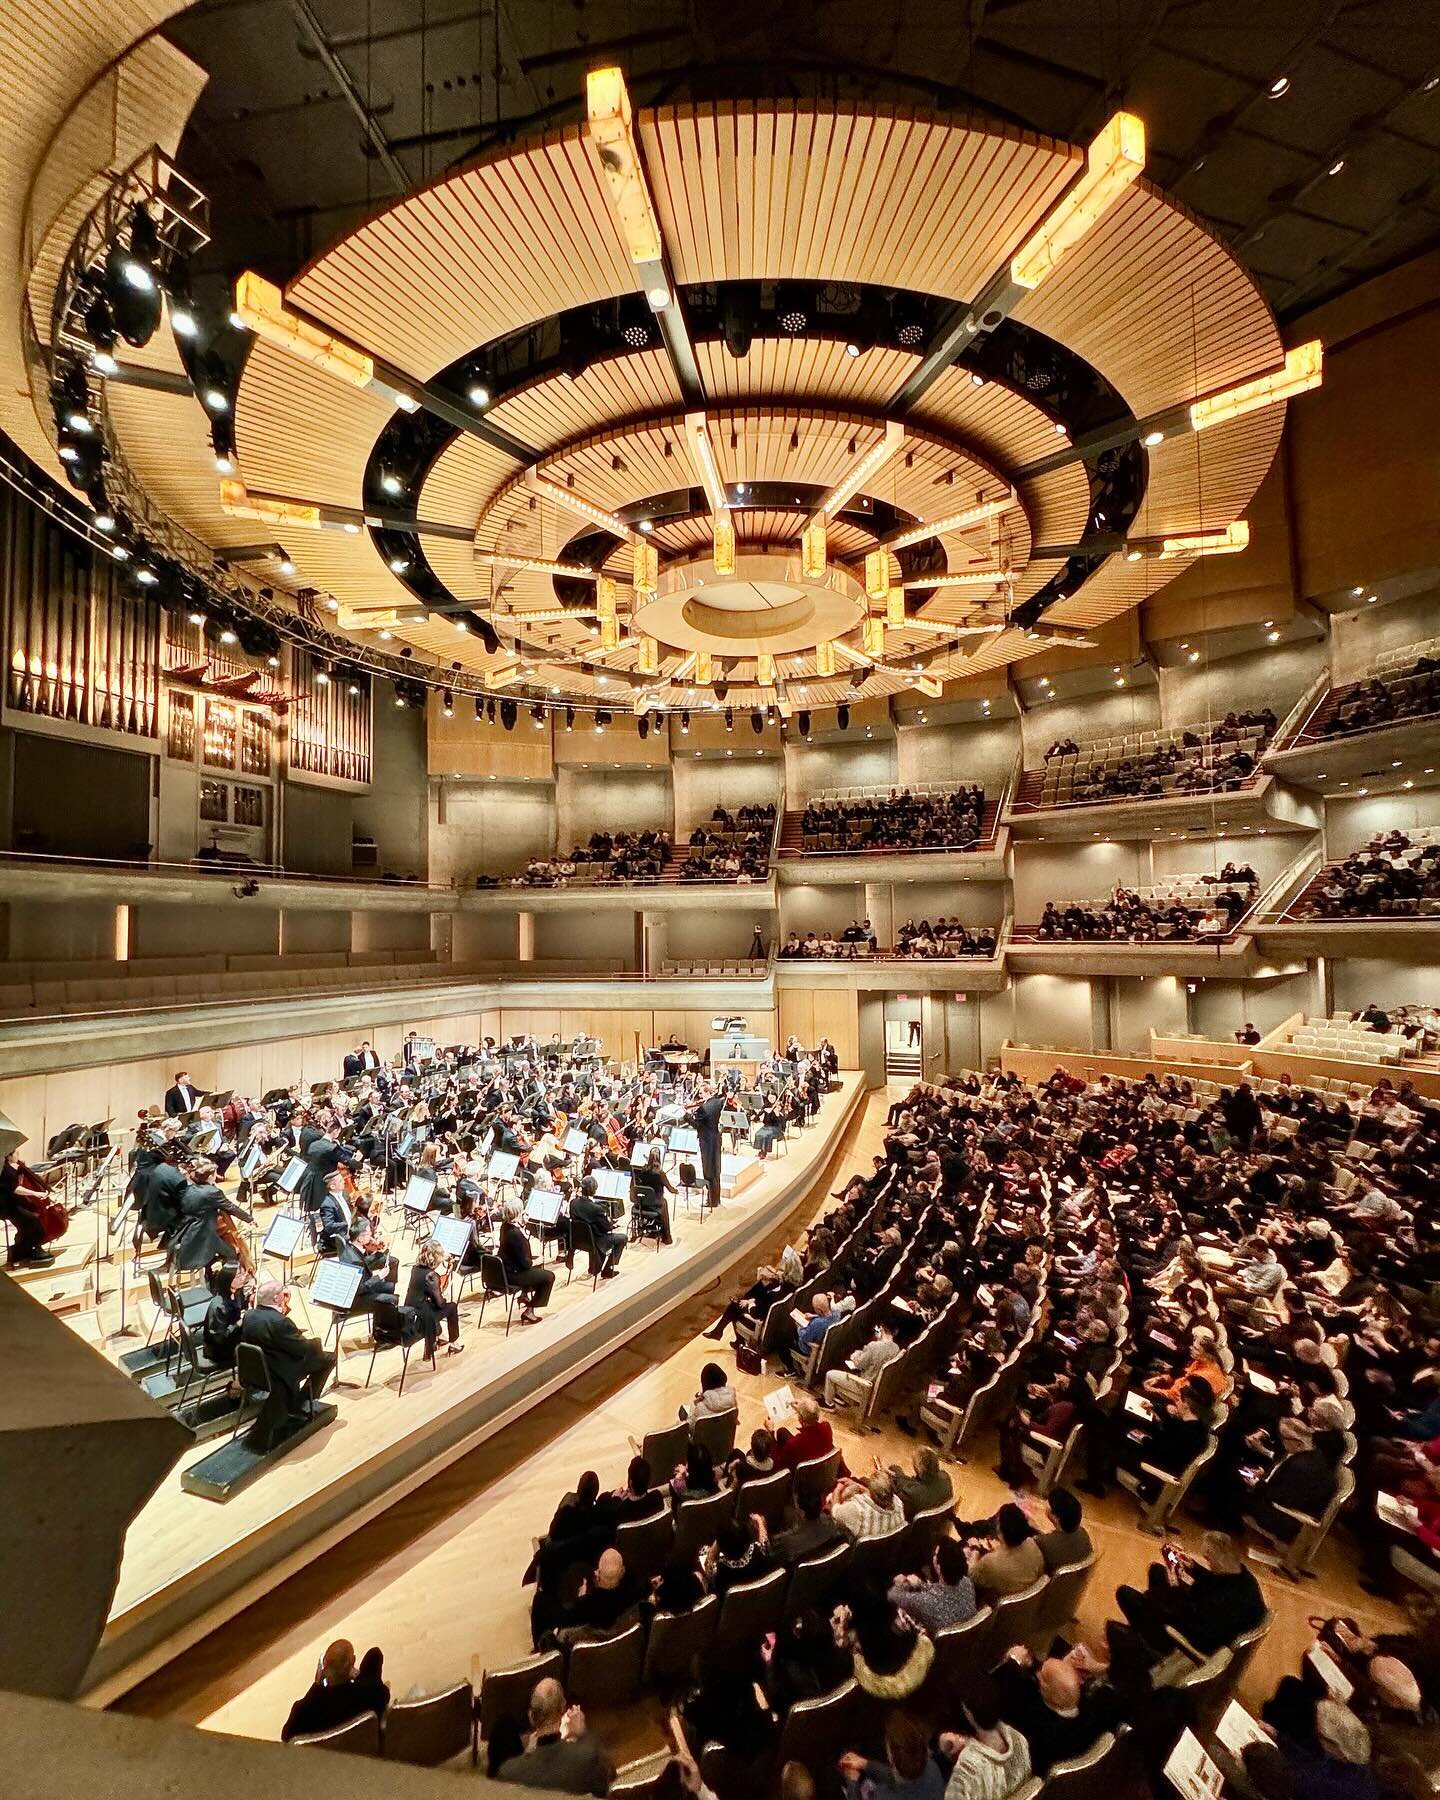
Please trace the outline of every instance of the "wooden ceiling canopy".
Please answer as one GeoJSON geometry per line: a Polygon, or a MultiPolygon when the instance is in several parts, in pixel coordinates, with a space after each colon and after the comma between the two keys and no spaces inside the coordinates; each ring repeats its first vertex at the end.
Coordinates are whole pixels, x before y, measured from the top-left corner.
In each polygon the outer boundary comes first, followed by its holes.
{"type": "MultiPolygon", "coordinates": [[[[592,130],[578,126],[484,159],[403,199],[320,255],[285,291],[286,306],[419,390],[483,347],[572,310],[647,295],[665,342],[546,375],[476,408],[496,442],[460,429],[405,499],[432,576],[500,632],[498,653],[417,596],[370,529],[285,532],[292,583],[336,597],[348,627],[366,610],[415,655],[415,674],[441,680],[454,669],[514,688],[518,697],[606,704],[650,651],[622,629],[632,606],[633,543],[617,540],[601,573],[620,584],[621,643],[600,651],[589,615],[567,616],[552,572],[492,566],[476,553],[500,549],[553,561],[595,528],[526,481],[530,466],[605,511],[639,517],[647,502],[703,484],[686,446],[685,413],[704,412],[721,482],[795,483],[796,502],[729,507],[739,547],[787,543],[798,558],[801,528],[822,494],[899,418],[906,436],[859,492],[922,522],[1013,490],[1005,517],[940,539],[945,568],[1007,571],[1011,606],[1037,596],[1091,529],[1091,479],[1038,394],[949,365],[925,371],[926,346],[756,334],[741,357],[711,337],[689,346],[677,296],[696,284],[793,281],[870,285],[977,307],[987,301],[1081,357],[1109,382],[1141,425],[1280,367],[1285,355],[1270,311],[1241,265],[1193,216],[1133,173],[1061,248],[1056,228],[1095,171],[1092,152],[961,116],[933,117],[887,108],[770,101],[669,107],[627,119],[637,193],[658,235],[659,258],[645,262],[592,130]],[[1054,266],[1021,282],[1021,251],[1038,241],[1054,266]],[[920,370],[927,377],[913,403],[899,399],[920,370]]],[[[345,380],[262,339],[254,342],[234,400],[237,462],[246,489],[372,517],[375,444],[397,414],[384,384],[345,380]]],[[[1178,427],[1146,444],[1147,482],[1132,532],[1149,540],[1237,521],[1272,461],[1285,418],[1283,400],[1201,433],[1178,427]]],[[[923,624],[976,620],[978,595],[951,586],[924,600],[921,625],[893,623],[864,690],[873,695],[997,667],[1048,647],[1019,628],[946,638],[923,624]]],[[[1062,627],[1097,626],[1136,605],[1193,558],[1111,555],[1044,616],[1062,627]]],[[[181,522],[217,544],[224,540],[200,444],[170,440],[147,464],[181,522]]],[[[788,655],[777,674],[807,706],[853,698],[845,643],[834,675],[827,655],[788,655]]],[[[667,564],[709,551],[709,506],[657,521],[645,539],[667,564]]],[[[134,460],[161,428],[166,400],[137,390],[127,395],[115,428],[134,460]]],[[[854,514],[829,519],[828,557],[857,573],[874,540],[854,514]]],[[[678,705],[696,686],[682,654],[663,645],[650,680],[656,703],[678,705]]],[[[776,699],[752,657],[728,668],[735,705],[776,699]]]]}

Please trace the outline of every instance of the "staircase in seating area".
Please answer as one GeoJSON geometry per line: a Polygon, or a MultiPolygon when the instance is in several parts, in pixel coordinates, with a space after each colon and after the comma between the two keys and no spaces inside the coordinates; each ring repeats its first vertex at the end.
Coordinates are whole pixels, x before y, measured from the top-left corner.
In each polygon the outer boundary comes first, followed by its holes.
{"type": "Polygon", "coordinates": [[[887,1078],[898,1081],[919,1081],[921,1074],[921,1058],[918,1046],[902,1049],[887,1045],[885,1056],[885,1066],[887,1078]]]}
{"type": "MultiPolygon", "coordinates": [[[[798,857],[810,853],[805,850],[802,829],[803,809],[784,812],[777,847],[777,856],[781,858],[798,857]]],[[[999,827],[1000,797],[987,795],[980,824],[979,839],[969,848],[980,850],[993,847],[999,827]]],[[[877,850],[854,849],[846,852],[831,851],[812,853],[831,855],[840,854],[860,855],[944,854],[949,846],[917,846],[913,850],[900,846],[888,846],[877,850]]]]}
{"type": "Polygon", "coordinates": [[[1353,695],[1356,685],[1352,683],[1336,688],[1327,689],[1284,747],[1289,748],[1324,740],[1328,735],[1330,723],[1341,707],[1353,695]]]}
{"type": "Polygon", "coordinates": [[[1040,805],[1044,782],[1044,769],[1022,770],[1011,802],[1012,810],[1037,810],[1040,805]]]}

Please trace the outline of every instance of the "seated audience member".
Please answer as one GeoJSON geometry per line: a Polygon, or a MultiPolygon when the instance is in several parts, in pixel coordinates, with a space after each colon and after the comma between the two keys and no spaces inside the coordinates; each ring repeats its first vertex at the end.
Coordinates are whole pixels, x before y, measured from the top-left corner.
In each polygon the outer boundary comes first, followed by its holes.
{"type": "Polygon", "coordinates": [[[1267,1609],[1255,1576],[1240,1555],[1233,1540],[1220,1532],[1205,1532],[1200,1557],[1169,1547],[1161,1561],[1151,1565],[1145,1592],[1124,1585],[1116,1591],[1116,1601],[1127,1626],[1111,1621],[1107,1629],[1112,1651],[1112,1666],[1122,1649],[1146,1667],[1172,1648],[1166,1627],[1173,1627],[1205,1657],[1258,1624],[1267,1609]]]}
{"type": "Polygon", "coordinates": [[[920,1628],[932,1634],[942,1627],[963,1622],[976,1614],[978,1602],[974,1583],[970,1578],[964,1548],[955,1538],[943,1537],[936,1544],[929,1569],[921,1574],[901,1574],[889,1588],[889,1599],[920,1628]]]}
{"type": "Polygon", "coordinates": [[[839,1768],[848,1800],[859,1800],[860,1795],[888,1796],[892,1800],[944,1800],[945,1776],[931,1749],[923,1726],[910,1714],[895,1708],[884,1715],[884,1760],[868,1759],[858,1751],[846,1751],[839,1759],[839,1768]]]}
{"type": "Polygon", "coordinates": [[[1023,1510],[1013,1503],[1000,1507],[996,1520],[997,1546],[982,1553],[971,1566],[971,1577],[980,1596],[988,1600],[1020,1592],[1032,1585],[1044,1572],[1044,1559],[1037,1536],[1023,1510]]]}
{"type": "Polygon", "coordinates": [[[992,1684],[975,1684],[960,1710],[965,1730],[941,1732],[937,1741],[942,1762],[949,1764],[945,1800],[1006,1800],[1030,1778],[1031,1770],[1029,1748],[1023,1735],[1002,1717],[998,1696],[992,1684]]]}
{"type": "Polygon", "coordinates": [[[848,1540],[844,1528],[825,1507],[824,1498],[816,1489],[801,1494],[797,1502],[795,1522],[772,1538],[770,1546],[772,1554],[783,1565],[792,1566],[822,1554],[839,1542],[848,1540]]]}
{"type": "Polygon", "coordinates": [[[286,1431],[289,1425],[303,1416],[312,1402],[319,1398],[335,1366],[336,1356],[324,1350],[317,1339],[303,1337],[289,1316],[290,1291],[279,1281],[269,1277],[258,1282],[252,1307],[244,1314],[238,1342],[263,1350],[272,1387],[246,1437],[260,1449],[269,1449],[286,1431]]]}
{"type": "Polygon", "coordinates": [[[1046,1571],[1052,1573],[1059,1568],[1082,1562],[1091,1555],[1093,1547],[1090,1535],[1082,1523],[1083,1515],[1080,1501],[1069,1489],[1055,1487],[1046,1500],[1049,1529],[1038,1531],[1036,1537],[1046,1571]]]}
{"type": "Polygon", "coordinates": [[[548,1679],[536,1684],[529,1707],[530,1734],[526,1750],[498,1768],[498,1779],[537,1789],[601,1797],[608,1793],[615,1769],[605,1751],[588,1732],[585,1716],[579,1707],[568,1707],[560,1682],[548,1679]]]}
{"type": "Polygon", "coordinates": [[[827,1371],[820,1404],[830,1410],[843,1403],[855,1404],[862,1414],[881,1369],[900,1355],[900,1346],[896,1343],[893,1330],[885,1321],[876,1323],[872,1340],[852,1353],[844,1367],[827,1371]]]}
{"type": "Polygon", "coordinates": [[[738,1406],[736,1394],[723,1369],[715,1363],[706,1363],[701,1371],[700,1387],[689,1405],[680,1409],[680,1417],[692,1422],[699,1418],[725,1415],[736,1411],[738,1406]]]}
{"type": "Polygon", "coordinates": [[[325,1650],[311,1687],[291,1708],[280,1735],[284,1741],[334,1730],[371,1711],[382,1717],[390,1701],[390,1690],[382,1679],[383,1657],[379,1648],[371,1647],[357,1665],[353,1644],[346,1640],[336,1640],[325,1650]]]}
{"type": "Polygon", "coordinates": [[[1011,1648],[993,1672],[1003,1716],[1023,1735],[1029,1751],[1033,1773],[1044,1776],[1055,1763],[1084,1754],[1099,1736],[1119,1722],[1118,1705],[1111,1689],[1086,1694],[1078,1669],[1066,1658],[1048,1657],[1037,1665],[1031,1651],[1022,1645],[1011,1648]]]}
{"type": "Polygon", "coordinates": [[[903,1508],[895,1494],[893,1484],[888,1474],[878,1470],[863,1482],[848,1478],[839,1483],[835,1489],[831,1511],[833,1519],[855,1540],[887,1536],[902,1530],[906,1522],[903,1508]]]}
{"type": "Polygon", "coordinates": [[[866,1694],[888,1703],[904,1700],[918,1691],[929,1672],[934,1658],[934,1642],[879,1589],[868,1587],[856,1595],[854,1607],[838,1606],[834,1615],[837,1637],[847,1641],[852,1651],[854,1680],[866,1694]]]}

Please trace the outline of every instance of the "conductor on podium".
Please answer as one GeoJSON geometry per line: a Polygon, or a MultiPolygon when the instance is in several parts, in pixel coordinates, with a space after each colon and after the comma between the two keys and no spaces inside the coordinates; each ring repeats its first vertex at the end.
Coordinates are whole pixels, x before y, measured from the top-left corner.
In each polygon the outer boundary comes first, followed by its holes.
{"type": "Polygon", "coordinates": [[[723,1096],[711,1088],[689,1114],[689,1123],[696,1132],[703,1174],[708,1192],[708,1206],[720,1205],[721,1143],[720,1121],[725,1105],[723,1096]]]}

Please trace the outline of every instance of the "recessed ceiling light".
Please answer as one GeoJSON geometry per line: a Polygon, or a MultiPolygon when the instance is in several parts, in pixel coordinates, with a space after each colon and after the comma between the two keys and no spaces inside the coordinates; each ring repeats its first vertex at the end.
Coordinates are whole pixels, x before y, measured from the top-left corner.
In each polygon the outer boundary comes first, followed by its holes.
{"type": "Polygon", "coordinates": [[[393,633],[388,629],[382,629],[379,634],[380,639],[384,641],[390,641],[393,637],[393,633]]]}
{"type": "Polygon", "coordinates": [[[1066,426],[1063,422],[1055,421],[1053,428],[1055,435],[1063,437],[1068,436],[1068,430],[1066,426]]]}
{"type": "Polygon", "coordinates": [[[483,408],[489,401],[489,391],[484,385],[476,383],[470,386],[467,393],[467,397],[472,405],[483,408]]]}
{"type": "Polygon", "coordinates": [[[854,342],[847,342],[845,346],[845,354],[850,358],[858,357],[861,352],[858,344],[854,342]]]}
{"type": "Polygon", "coordinates": [[[1142,441],[1145,446],[1154,447],[1163,441],[1164,433],[1158,429],[1153,429],[1146,433],[1142,441]]]}
{"type": "Polygon", "coordinates": [[[1332,177],[1337,175],[1345,168],[1345,159],[1341,156],[1328,168],[1327,175],[1332,177]]]}
{"type": "Polygon", "coordinates": [[[279,561],[279,571],[286,576],[290,576],[296,574],[296,566],[291,558],[285,557],[279,561]]]}
{"type": "Polygon", "coordinates": [[[409,567],[408,559],[396,555],[389,560],[389,567],[392,572],[399,574],[405,572],[409,567]]]}
{"type": "Polygon", "coordinates": [[[639,522],[638,528],[641,533],[650,534],[653,530],[653,522],[647,518],[639,522]]]}
{"type": "Polygon", "coordinates": [[[1268,89],[1268,97],[1275,99],[1283,96],[1290,89],[1290,80],[1288,75],[1281,73],[1270,85],[1268,89]]]}

